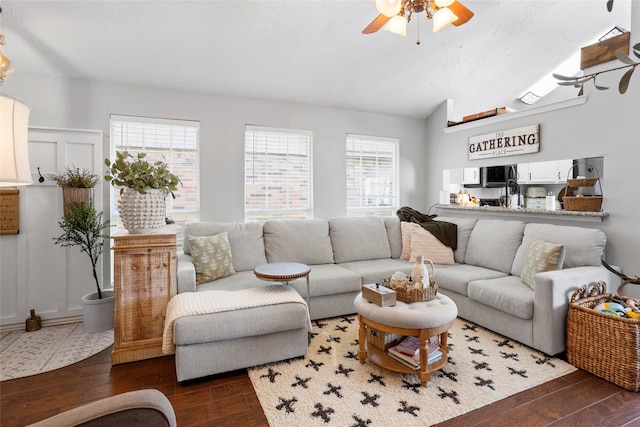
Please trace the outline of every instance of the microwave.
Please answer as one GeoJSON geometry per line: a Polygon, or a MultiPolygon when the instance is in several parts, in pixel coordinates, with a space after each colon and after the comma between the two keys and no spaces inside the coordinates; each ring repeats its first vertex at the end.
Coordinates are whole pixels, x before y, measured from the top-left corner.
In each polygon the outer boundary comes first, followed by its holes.
{"type": "Polygon", "coordinates": [[[517,165],[504,165],[502,166],[496,166],[484,167],[482,171],[483,185],[485,187],[493,188],[498,187],[505,187],[507,179],[516,179],[517,175],[517,165]]]}

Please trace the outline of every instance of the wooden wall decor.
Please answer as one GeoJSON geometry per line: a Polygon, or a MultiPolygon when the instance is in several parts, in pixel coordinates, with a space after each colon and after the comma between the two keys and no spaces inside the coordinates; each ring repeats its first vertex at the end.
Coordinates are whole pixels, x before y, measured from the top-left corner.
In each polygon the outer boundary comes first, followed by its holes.
{"type": "Polygon", "coordinates": [[[611,61],[616,59],[615,51],[620,50],[629,55],[630,32],[625,33],[621,34],[585,47],[581,48],[581,63],[580,68],[583,70],[593,66],[611,61]]]}
{"type": "Polygon", "coordinates": [[[0,190],[0,234],[19,234],[19,189],[6,189],[4,190],[0,190]]]}

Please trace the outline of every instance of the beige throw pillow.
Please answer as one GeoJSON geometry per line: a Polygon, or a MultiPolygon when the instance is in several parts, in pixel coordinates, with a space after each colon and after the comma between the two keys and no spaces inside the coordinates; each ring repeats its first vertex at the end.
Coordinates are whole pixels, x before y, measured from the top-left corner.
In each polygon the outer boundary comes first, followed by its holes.
{"type": "Polygon", "coordinates": [[[411,222],[402,221],[401,224],[402,247],[402,251],[399,259],[409,260],[411,255],[411,233],[413,226],[411,222]]]}
{"type": "Polygon", "coordinates": [[[196,284],[200,284],[208,282],[231,275],[235,273],[227,231],[213,236],[189,236],[188,239],[191,250],[192,257],[196,272],[196,284]]]}
{"type": "Polygon", "coordinates": [[[521,275],[521,280],[534,290],[534,274],[541,272],[552,271],[561,269],[564,262],[565,252],[565,248],[563,244],[557,244],[546,242],[540,239],[535,239],[530,246],[524,264],[521,275]]]}
{"type": "Polygon", "coordinates": [[[412,224],[411,233],[410,261],[414,263],[419,256],[424,256],[425,260],[427,259],[431,260],[434,264],[454,264],[454,256],[452,248],[448,247],[439,240],[431,233],[418,224],[412,224]]]}

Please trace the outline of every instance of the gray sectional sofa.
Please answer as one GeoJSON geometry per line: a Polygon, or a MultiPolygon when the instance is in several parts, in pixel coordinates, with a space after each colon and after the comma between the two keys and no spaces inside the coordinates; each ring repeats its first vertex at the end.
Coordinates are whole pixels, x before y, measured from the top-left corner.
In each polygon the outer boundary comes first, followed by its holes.
{"type": "MultiPolygon", "coordinates": [[[[606,245],[606,235],[597,229],[497,220],[439,217],[436,219],[455,223],[458,227],[457,248],[454,252],[455,263],[451,265],[436,265],[436,279],[440,291],[456,301],[460,316],[503,335],[551,355],[564,351],[566,314],[570,294],[581,285],[599,280],[617,280],[599,264],[606,245]],[[530,243],[536,238],[565,244],[565,261],[563,270],[535,274],[534,290],[519,278],[530,243]]],[[[178,293],[244,289],[269,285],[255,277],[252,269],[265,263],[290,261],[310,264],[310,319],[319,319],[355,313],[353,302],[363,284],[378,282],[397,271],[409,274],[413,263],[400,259],[403,238],[398,217],[361,217],[300,220],[275,220],[247,223],[202,222],[189,224],[185,230],[184,252],[178,255],[178,293]],[[236,274],[198,285],[187,237],[213,235],[227,231],[236,274]]],[[[304,305],[297,304],[255,308],[179,318],[173,323],[178,381],[303,355],[306,351],[307,327],[304,305]]],[[[306,281],[298,280],[289,284],[306,299],[306,281]]]]}

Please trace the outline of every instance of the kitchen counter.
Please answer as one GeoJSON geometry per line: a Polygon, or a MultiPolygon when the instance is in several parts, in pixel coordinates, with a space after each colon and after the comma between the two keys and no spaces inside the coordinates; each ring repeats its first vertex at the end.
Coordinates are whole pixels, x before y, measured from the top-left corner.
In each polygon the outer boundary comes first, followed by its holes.
{"type": "MultiPolygon", "coordinates": [[[[444,211],[448,214],[451,212],[474,215],[479,214],[485,216],[511,216],[519,218],[531,218],[589,222],[602,222],[605,218],[609,216],[609,212],[588,212],[559,210],[551,211],[539,209],[532,209],[526,208],[514,209],[502,207],[489,206],[469,207],[461,206],[453,204],[449,205],[438,204],[435,208],[444,211]]],[[[446,213],[442,212],[443,216],[446,213]]]]}

